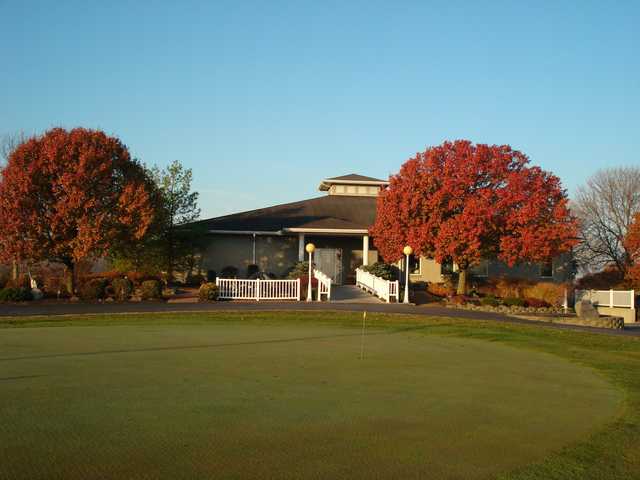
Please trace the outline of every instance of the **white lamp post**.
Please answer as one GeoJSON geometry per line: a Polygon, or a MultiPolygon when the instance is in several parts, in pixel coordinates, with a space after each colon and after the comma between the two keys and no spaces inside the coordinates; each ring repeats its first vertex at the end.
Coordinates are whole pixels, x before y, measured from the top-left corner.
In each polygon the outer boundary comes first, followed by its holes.
{"type": "Polygon", "coordinates": [[[403,303],[408,304],[409,302],[409,256],[414,252],[411,246],[408,245],[404,247],[403,252],[406,257],[406,262],[405,266],[406,270],[405,285],[404,296],[403,303]]]}
{"type": "Polygon", "coordinates": [[[312,256],[316,246],[312,243],[308,243],[305,248],[309,255],[309,259],[308,264],[309,262],[308,273],[308,282],[307,297],[306,301],[311,303],[312,299],[312,256]]]}

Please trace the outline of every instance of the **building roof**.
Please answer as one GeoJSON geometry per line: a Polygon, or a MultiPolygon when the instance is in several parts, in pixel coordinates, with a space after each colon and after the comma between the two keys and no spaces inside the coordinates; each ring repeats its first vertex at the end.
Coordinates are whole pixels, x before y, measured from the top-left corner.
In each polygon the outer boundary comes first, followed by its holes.
{"type": "Polygon", "coordinates": [[[321,191],[329,190],[330,186],[335,184],[348,185],[374,185],[381,186],[390,184],[387,180],[384,180],[352,173],[346,175],[328,178],[322,180],[318,188],[321,191]]]}
{"type": "Polygon", "coordinates": [[[359,196],[336,196],[329,195],[321,197],[244,212],[233,214],[196,222],[197,225],[205,228],[210,231],[229,232],[302,232],[306,231],[311,232],[325,230],[344,230],[350,233],[363,233],[375,222],[376,208],[376,198],[359,196]]]}
{"type": "Polygon", "coordinates": [[[389,182],[388,181],[371,177],[361,175],[353,173],[350,174],[336,177],[331,177],[324,180],[329,181],[349,181],[355,183],[362,182],[366,182],[386,184],[389,182]]]}

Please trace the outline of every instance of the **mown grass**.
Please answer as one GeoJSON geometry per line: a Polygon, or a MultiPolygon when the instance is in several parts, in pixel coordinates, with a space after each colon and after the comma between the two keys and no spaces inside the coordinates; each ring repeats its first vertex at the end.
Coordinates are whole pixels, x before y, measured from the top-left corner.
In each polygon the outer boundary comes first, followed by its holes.
{"type": "MultiPolygon", "coordinates": [[[[640,479],[640,347],[638,339],[533,326],[402,315],[368,314],[365,354],[370,370],[359,367],[361,314],[342,312],[286,312],[240,313],[208,313],[108,315],[0,319],[0,378],[18,379],[0,382],[0,456],[6,461],[13,455],[39,468],[25,469],[23,478],[87,478],[96,473],[91,467],[103,447],[104,474],[113,478],[295,477],[356,477],[550,479],[640,479]],[[582,407],[585,430],[578,438],[556,444],[541,425],[537,438],[528,431],[507,430],[515,442],[528,443],[532,458],[527,458],[527,449],[487,448],[466,440],[464,428],[472,424],[479,431],[487,428],[495,438],[502,434],[499,415],[510,415],[522,422],[539,422],[538,411],[551,417],[562,409],[561,395],[567,395],[567,417],[582,407]],[[588,403],[606,400],[585,391],[583,405],[567,391],[544,382],[566,382],[571,391],[580,372],[553,362],[556,356],[593,371],[620,392],[621,401],[605,423],[588,403]],[[494,385],[496,408],[517,390],[502,375],[513,375],[522,386],[543,384],[528,401],[519,397],[518,412],[489,409],[483,384],[494,385]],[[436,416],[422,426],[420,412],[442,410],[442,416],[453,414],[462,419],[460,427],[449,432],[455,444],[435,447],[447,429],[445,422],[438,431],[436,416]],[[185,404],[175,410],[178,418],[158,418],[171,406],[133,405],[146,399],[162,399],[162,386],[185,404]],[[467,395],[479,395],[460,410],[443,408],[447,400],[457,401],[456,395],[430,391],[427,380],[467,395]],[[446,383],[461,372],[465,357],[480,364],[486,348],[486,367],[470,365],[470,375],[458,377],[460,385],[446,383]],[[223,443],[198,427],[212,418],[223,419],[210,426],[228,434],[223,443]],[[449,374],[447,361],[432,353],[440,344],[447,346],[439,355],[455,351],[458,363],[449,374]],[[416,405],[395,394],[410,385],[416,405]],[[70,442],[60,451],[46,443],[56,438],[70,442]],[[26,329],[27,336],[3,335],[4,329],[26,329]],[[299,421],[305,428],[292,434],[278,430],[281,424],[293,430],[299,421]],[[174,465],[160,468],[156,449],[174,465]],[[475,425],[478,416],[493,414],[496,420],[475,425]],[[44,417],[47,407],[68,423],[44,417]],[[334,418],[321,423],[313,414],[319,411],[334,418]],[[384,399],[391,404],[369,405],[367,398],[384,399]],[[364,419],[356,408],[340,401],[361,402],[364,419]],[[216,396],[216,410],[209,411],[208,396],[216,396]],[[126,431],[108,431],[110,420],[126,431]],[[237,416],[253,419],[253,427],[240,421],[237,416]],[[64,413],[64,401],[78,410],[64,413]],[[50,377],[19,378],[40,372],[50,377]],[[382,435],[376,417],[386,420],[382,435]],[[220,452],[221,458],[209,458],[205,452],[220,452]],[[475,347],[494,344],[514,349],[475,347]],[[175,446],[175,438],[190,443],[186,446],[175,446]],[[527,357],[526,351],[552,355],[527,357]],[[402,421],[405,417],[421,428],[416,429],[402,421]],[[23,356],[23,362],[1,360],[23,356]],[[215,382],[203,382],[207,376],[217,376],[215,382]],[[135,448],[141,439],[152,443],[135,448]],[[384,433],[397,444],[386,444],[384,433]],[[354,392],[350,385],[358,385],[362,392],[354,392]],[[265,464],[281,470],[263,470],[265,464]],[[68,327],[53,334],[53,327],[68,327]],[[314,384],[321,377],[328,385],[314,384]],[[28,445],[41,439],[45,445],[28,445]],[[513,461],[503,458],[512,451],[513,461]],[[433,363],[425,369],[420,361],[433,363]],[[500,366],[500,359],[513,364],[500,366]],[[429,395],[439,400],[429,404],[429,395]],[[117,417],[103,415],[106,409],[117,417]],[[350,438],[352,447],[342,446],[350,438]],[[33,458],[37,454],[51,458],[33,458]]],[[[20,476],[15,467],[4,476],[20,476]]]]}

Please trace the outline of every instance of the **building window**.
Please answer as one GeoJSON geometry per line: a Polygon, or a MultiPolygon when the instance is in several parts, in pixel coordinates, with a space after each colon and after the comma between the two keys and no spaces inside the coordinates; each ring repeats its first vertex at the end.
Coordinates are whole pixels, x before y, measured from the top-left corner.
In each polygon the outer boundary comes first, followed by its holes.
{"type": "Polygon", "coordinates": [[[489,261],[485,259],[480,261],[480,263],[469,268],[469,272],[472,276],[477,277],[488,277],[489,273],[489,261]]]}
{"type": "Polygon", "coordinates": [[[539,265],[540,271],[540,277],[545,278],[552,278],[553,276],[553,264],[552,260],[546,262],[539,265]]]}
{"type": "Polygon", "coordinates": [[[420,257],[418,257],[413,254],[409,256],[409,270],[410,274],[420,274],[421,272],[421,266],[420,257]]]}

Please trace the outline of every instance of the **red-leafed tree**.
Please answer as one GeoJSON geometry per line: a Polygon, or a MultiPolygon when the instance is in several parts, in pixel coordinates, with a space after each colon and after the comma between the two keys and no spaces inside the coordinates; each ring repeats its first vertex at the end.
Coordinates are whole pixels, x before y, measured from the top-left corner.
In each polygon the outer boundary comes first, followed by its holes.
{"type": "MultiPolygon", "coordinates": [[[[77,262],[84,258],[104,256],[112,246],[118,243],[142,238],[154,217],[154,192],[152,183],[141,164],[131,158],[127,149],[119,140],[100,131],[77,128],[69,131],[56,127],[39,137],[28,139],[12,152],[0,178],[0,260],[37,261],[46,260],[63,262],[72,273],[77,262]]],[[[67,279],[73,291],[73,274],[67,279]]]]}
{"type": "Polygon", "coordinates": [[[633,223],[629,227],[624,243],[625,248],[628,254],[631,265],[628,269],[626,275],[627,281],[633,286],[637,288],[640,284],[640,213],[636,213],[633,223]]]}
{"type": "Polygon", "coordinates": [[[537,167],[530,167],[527,156],[506,146],[492,146],[460,140],[430,148],[407,161],[398,174],[391,177],[390,184],[378,198],[376,221],[370,232],[383,257],[389,261],[400,260],[404,246],[409,244],[417,255],[432,257],[441,263],[446,260],[452,260],[459,268],[458,294],[465,293],[467,270],[484,259],[499,259],[511,265],[521,261],[538,262],[547,261],[576,244],[577,221],[570,213],[566,194],[557,177],[537,167]]]}

